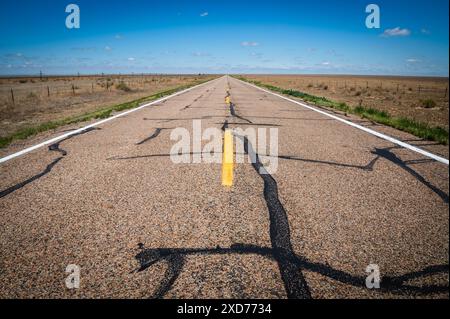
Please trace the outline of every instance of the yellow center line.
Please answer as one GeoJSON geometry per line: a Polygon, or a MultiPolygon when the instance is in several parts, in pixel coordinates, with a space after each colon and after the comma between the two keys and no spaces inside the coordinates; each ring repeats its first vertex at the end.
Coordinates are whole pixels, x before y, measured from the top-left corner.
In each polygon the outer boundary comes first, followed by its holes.
{"type": "Polygon", "coordinates": [[[234,146],[233,139],[233,135],[231,130],[227,129],[224,134],[223,156],[222,167],[222,185],[230,187],[233,185],[233,176],[234,158],[233,160],[234,155],[234,151],[233,146],[234,146]]]}

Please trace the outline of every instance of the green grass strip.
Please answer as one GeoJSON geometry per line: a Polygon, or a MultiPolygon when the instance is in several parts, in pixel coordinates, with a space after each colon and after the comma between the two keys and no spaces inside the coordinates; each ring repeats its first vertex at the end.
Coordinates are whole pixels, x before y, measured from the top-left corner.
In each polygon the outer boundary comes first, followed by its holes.
{"type": "Polygon", "coordinates": [[[285,89],[262,83],[259,81],[254,81],[247,79],[244,77],[236,77],[236,78],[270,90],[279,93],[299,98],[317,106],[336,109],[344,112],[354,114],[371,121],[395,128],[427,140],[434,141],[444,145],[448,145],[449,130],[438,126],[432,126],[426,123],[419,122],[414,120],[402,117],[393,117],[388,112],[362,106],[359,106],[354,108],[346,104],[330,100],[324,97],[320,97],[294,90],[285,89]]]}
{"type": "Polygon", "coordinates": [[[194,83],[181,86],[156,93],[150,96],[124,103],[115,105],[91,112],[76,116],[69,117],[64,119],[45,122],[35,126],[25,127],[6,137],[0,137],[0,148],[3,148],[9,145],[16,140],[23,140],[39,133],[54,129],[65,125],[74,124],[87,121],[94,119],[104,119],[110,117],[113,112],[118,112],[130,109],[135,108],[144,103],[153,101],[172,94],[206,82],[211,80],[195,81],[194,83]]]}

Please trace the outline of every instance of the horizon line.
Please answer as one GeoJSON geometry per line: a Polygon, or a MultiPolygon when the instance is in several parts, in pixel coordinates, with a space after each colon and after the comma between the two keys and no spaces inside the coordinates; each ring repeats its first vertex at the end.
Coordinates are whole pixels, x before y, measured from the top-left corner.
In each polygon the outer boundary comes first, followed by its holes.
{"type": "Polygon", "coordinates": [[[425,75],[419,74],[415,75],[387,74],[369,74],[347,73],[250,73],[245,72],[229,73],[211,73],[207,72],[205,73],[201,72],[197,73],[186,73],[182,72],[178,73],[163,72],[147,73],[143,72],[141,73],[137,72],[127,73],[105,73],[64,73],[44,74],[46,73],[38,74],[35,73],[31,74],[0,74],[0,78],[35,78],[66,77],[87,77],[100,76],[98,77],[107,76],[165,76],[188,75],[202,76],[207,75],[266,75],[289,76],[341,76],[364,77],[394,77],[417,78],[438,78],[449,79],[449,75],[425,75]]]}

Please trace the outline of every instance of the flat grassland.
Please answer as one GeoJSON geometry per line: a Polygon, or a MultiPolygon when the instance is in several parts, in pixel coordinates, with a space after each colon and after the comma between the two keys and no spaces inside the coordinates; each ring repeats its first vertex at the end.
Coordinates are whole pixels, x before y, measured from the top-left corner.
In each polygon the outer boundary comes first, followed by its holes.
{"type": "Polygon", "coordinates": [[[30,77],[0,78],[0,139],[21,131],[50,122],[88,114],[109,107],[148,97],[158,93],[201,82],[212,78],[215,76],[185,75],[107,75],[103,76],[82,76],[60,77],[30,77]]]}
{"type": "Polygon", "coordinates": [[[354,107],[361,106],[387,112],[394,117],[402,117],[433,126],[438,126],[449,130],[449,119],[448,78],[376,76],[315,75],[243,75],[246,79],[286,89],[304,92],[311,95],[318,96],[354,107]]]}

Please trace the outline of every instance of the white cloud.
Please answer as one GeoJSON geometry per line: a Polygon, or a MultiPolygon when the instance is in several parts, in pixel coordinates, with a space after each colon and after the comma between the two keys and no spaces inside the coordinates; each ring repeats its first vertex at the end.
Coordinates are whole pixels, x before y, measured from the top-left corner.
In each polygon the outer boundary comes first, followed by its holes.
{"type": "Polygon", "coordinates": [[[104,50],[105,49],[106,51],[110,51],[113,49],[109,46],[105,46],[104,50]]]}
{"type": "Polygon", "coordinates": [[[201,17],[205,17],[209,15],[209,13],[208,12],[204,12],[200,14],[201,17]]]}
{"type": "Polygon", "coordinates": [[[246,47],[249,46],[253,46],[251,47],[257,46],[260,44],[257,42],[247,41],[243,41],[245,42],[241,42],[241,45],[246,47]]]}
{"type": "Polygon", "coordinates": [[[134,57],[130,57],[129,56],[128,61],[135,61],[135,58],[134,57]]]}
{"type": "Polygon", "coordinates": [[[409,58],[411,59],[407,59],[406,62],[411,63],[417,63],[421,61],[419,59],[409,58]]]}
{"type": "Polygon", "coordinates": [[[324,66],[329,66],[331,63],[327,61],[320,63],[324,66]]]}
{"type": "Polygon", "coordinates": [[[408,36],[412,33],[411,32],[410,30],[405,28],[403,29],[399,27],[397,27],[393,29],[386,29],[382,35],[383,37],[387,37],[404,36],[408,36]]]}

